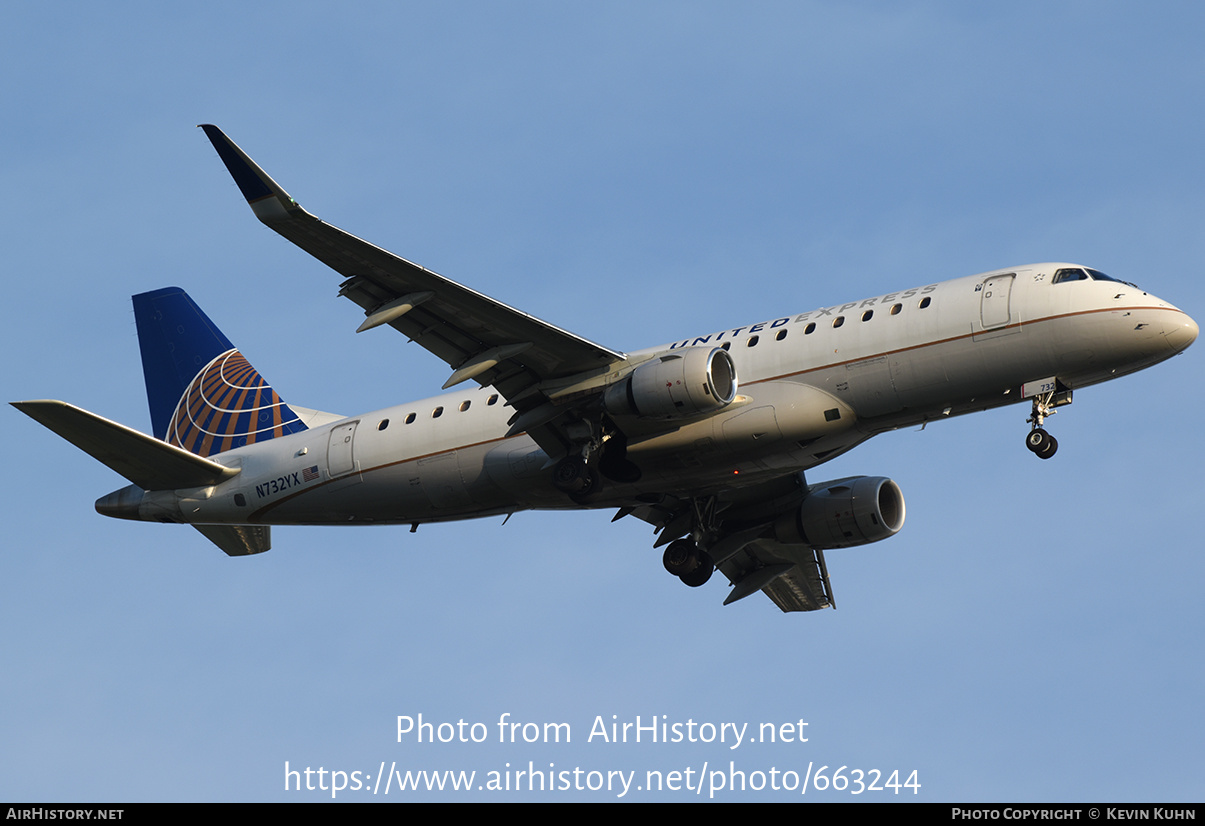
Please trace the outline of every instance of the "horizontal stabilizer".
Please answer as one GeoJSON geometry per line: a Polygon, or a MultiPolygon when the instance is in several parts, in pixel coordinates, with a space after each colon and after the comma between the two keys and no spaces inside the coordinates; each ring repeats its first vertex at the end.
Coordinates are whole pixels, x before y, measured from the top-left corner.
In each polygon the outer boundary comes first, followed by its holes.
{"type": "Polygon", "coordinates": [[[214,485],[239,473],[238,469],[224,466],[62,401],[50,400],[35,400],[11,403],[18,409],[145,490],[170,490],[214,485]]]}
{"type": "Polygon", "coordinates": [[[199,532],[230,556],[250,555],[264,552],[271,549],[270,526],[260,525],[193,525],[199,532]]]}

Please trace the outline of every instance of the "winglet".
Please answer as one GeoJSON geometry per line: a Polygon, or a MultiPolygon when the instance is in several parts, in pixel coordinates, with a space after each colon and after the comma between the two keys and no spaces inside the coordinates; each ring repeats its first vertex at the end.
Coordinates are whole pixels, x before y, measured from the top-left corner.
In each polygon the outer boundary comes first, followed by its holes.
{"type": "Polygon", "coordinates": [[[257,217],[265,223],[288,218],[292,215],[306,215],[297,202],[217,127],[209,124],[200,124],[202,128],[257,217]]]}

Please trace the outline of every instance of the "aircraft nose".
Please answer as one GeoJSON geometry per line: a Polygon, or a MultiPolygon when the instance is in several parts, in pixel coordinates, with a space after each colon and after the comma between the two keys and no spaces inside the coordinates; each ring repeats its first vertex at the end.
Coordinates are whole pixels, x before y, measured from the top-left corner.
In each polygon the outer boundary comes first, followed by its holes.
{"type": "Polygon", "coordinates": [[[1199,328],[1196,322],[1186,314],[1182,314],[1178,319],[1165,325],[1165,336],[1168,343],[1174,351],[1178,353],[1188,348],[1196,339],[1199,333],[1199,328]]]}

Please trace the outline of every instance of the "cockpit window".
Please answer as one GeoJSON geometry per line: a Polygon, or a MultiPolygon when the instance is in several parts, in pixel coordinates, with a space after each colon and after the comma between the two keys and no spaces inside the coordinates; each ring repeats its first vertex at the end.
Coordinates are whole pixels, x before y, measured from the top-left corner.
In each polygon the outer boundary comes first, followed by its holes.
{"type": "Polygon", "coordinates": [[[1089,280],[1088,274],[1082,268],[1063,268],[1056,272],[1052,283],[1060,283],[1072,281],[1089,280]]]}
{"type": "Polygon", "coordinates": [[[1135,284],[1111,277],[1098,270],[1087,268],[1087,271],[1094,281],[1105,281],[1118,283],[1137,288],[1135,284]]]}
{"type": "Polygon", "coordinates": [[[1093,268],[1063,268],[1056,271],[1052,283],[1060,283],[1070,281],[1091,280],[1118,283],[1137,288],[1134,284],[1114,278],[1094,269],[1093,268]]]}

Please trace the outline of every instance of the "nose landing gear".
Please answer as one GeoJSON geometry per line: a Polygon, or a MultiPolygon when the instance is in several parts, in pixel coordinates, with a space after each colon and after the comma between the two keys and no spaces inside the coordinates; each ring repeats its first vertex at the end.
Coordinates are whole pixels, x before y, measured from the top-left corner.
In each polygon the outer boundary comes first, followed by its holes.
{"type": "Polygon", "coordinates": [[[1024,397],[1032,396],[1032,414],[1026,421],[1031,424],[1031,431],[1026,437],[1026,448],[1042,459],[1050,459],[1058,449],[1058,441],[1043,429],[1044,419],[1056,412],[1054,408],[1072,403],[1072,392],[1055,378],[1025,385],[1022,390],[1024,397]]]}

